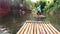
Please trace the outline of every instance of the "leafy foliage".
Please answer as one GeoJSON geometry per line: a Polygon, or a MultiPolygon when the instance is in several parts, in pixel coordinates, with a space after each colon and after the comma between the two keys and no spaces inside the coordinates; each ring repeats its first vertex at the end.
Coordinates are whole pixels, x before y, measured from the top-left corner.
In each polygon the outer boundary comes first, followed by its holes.
{"type": "Polygon", "coordinates": [[[37,5],[41,4],[39,3],[42,2],[46,2],[46,4],[44,10],[48,10],[50,7],[50,6],[54,4],[54,0],[48,0],[50,1],[44,0],[38,0],[36,3],[32,2],[30,1],[32,0],[24,0],[27,5],[28,5],[31,10],[34,9],[36,9],[35,3],[37,5]]]}

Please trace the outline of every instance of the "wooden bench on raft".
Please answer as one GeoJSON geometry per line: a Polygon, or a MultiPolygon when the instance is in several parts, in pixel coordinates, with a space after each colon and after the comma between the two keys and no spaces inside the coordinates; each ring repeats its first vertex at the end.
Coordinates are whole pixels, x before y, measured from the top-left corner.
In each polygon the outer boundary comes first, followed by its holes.
{"type": "Polygon", "coordinates": [[[17,33],[18,34],[60,34],[60,32],[54,28],[51,24],[52,23],[50,23],[47,21],[48,22],[44,21],[26,21],[26,23],[24,23],[24,24],[17,33]]]}

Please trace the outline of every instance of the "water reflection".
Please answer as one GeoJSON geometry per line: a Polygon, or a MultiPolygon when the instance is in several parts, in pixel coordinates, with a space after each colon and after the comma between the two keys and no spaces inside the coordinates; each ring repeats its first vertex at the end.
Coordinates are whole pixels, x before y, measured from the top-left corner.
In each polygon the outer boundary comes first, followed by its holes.
{"type": "MultiPolygon", "coordinates": [[[[20,16],[17,15],[16,17],[12,15],[11,15],[4,17],[0,18],[0,33],[3,34],[16,34],[16,33],[24,23],[25,21],[30,19],[31,20],[37,20],[37,18],[33,17],[32,14],[28,13],[27,14],[20,16]]],[[[60,24],[59,24],[57,20],[56,22],[57,17],[54,17],[57,15],[51,16],[48,14],[49,15],[45,17],[47,18],[43,20],[46,21],[50,21],[55,28],[60,31],[60,24]],[[55,20],[55,18],[56,18],[56,19],[55,20]]]]}
{"type": "Polygon", "coordinates": [[[0,17],[0,33],[3,34],[16,34],[16,33],[19,29],[24,23],[24,21],[28,19],[28,15],[31,13],[27,13],[29,14],[25,14],[21,16],[17,15],[18,16],[10,15],[4,17],[0,17]]]}
{"type": "Polygon", "coordinates": [[[60,15],[60,11],[57,11],[52,14],[54,15],[46,14],[44,15],[48,18],[45,19],[45,21],[50,21],[53,26],[59,31],[60,31],[60,17],[59,19],[60,15]]]}

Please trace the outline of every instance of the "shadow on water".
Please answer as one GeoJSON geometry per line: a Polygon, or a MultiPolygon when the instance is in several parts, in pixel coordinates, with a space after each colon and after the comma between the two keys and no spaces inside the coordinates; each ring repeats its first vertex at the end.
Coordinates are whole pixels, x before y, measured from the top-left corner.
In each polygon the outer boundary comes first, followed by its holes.
{"type": "MultiPolygon", "coordinates": [[[[34,16],[30,13],[27,13],[27,14],[20,16],[17,15],[17,16],[10,15],[5,17],[0,18],[0,30],[1,28],[0,32],[1,30],[0,34],[1,33],[5,31],[5,32],[9,32],[6,34],[10,33],[8,34],[17,34],[15,33],[19,30],[26,20],[30,19],[31,20],[39,20],[37,18],[33,17],[34,16]],[[1,31],[2,29],[3,31],[1,31]]],[[[44,21],[50,21],[55,28],[60,31],[60,20],[59,22],[60,16],[59,18],[60,15],[58,14],[56,14],[52,16],[48,14],[44,16],[46,16],[46,20],[45,18],[44,21]],[[57,18],[57,16],[58,16],[58,17],[57,18]]],[[[59,13],[59,12],[58,11],[58,13],[59,13]]],[[[6,33],[4,33],[4,34],[5,34],[6,33]]]]}
{"type": "Polygon", "coordinates": [[[0,29],[0,33],[3,34],[1,33],[6,34],[16,34],[16,33],[19,29],[24,23],[24,20],[25,22],[28,18],[28,16],[30,13],[26,14],[25,14],[21,16],[17,15],[14,16],[13,14],[11,15],[9,15],[5,17],[0,17],[0,27],[1,25],[0,29]],[[2,32],[7,31],[8,33],[5,32],[5,33],[2,32]],[[4,28],[5,28],[5,29],[4,30],[4,28]],[[8,32],[8,30],[9,30],[9,31],[8,32]]]}

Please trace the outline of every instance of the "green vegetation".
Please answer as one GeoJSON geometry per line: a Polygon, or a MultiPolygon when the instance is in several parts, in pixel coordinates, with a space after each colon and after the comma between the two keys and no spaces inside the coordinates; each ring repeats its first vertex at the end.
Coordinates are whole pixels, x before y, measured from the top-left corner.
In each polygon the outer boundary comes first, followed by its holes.
{"type": "Polygon", "coordinates": [[[49,20],[55,25],[60,25],[60,0],[56,0],[56,1],[53,5],[53,7],[52,7],[45,11],[47,12],[44,12],[45,16],[49,17],[44,20],[49,20]]]}
{"type": "Polygon", "coordinates": [[[30,9],[36,9],[36,8],[35,4],[38,5],[41,3],[39,2],[45,2],[46,4],[44,10],[48,10],[50,7],[50,6],[54,4],[54,0],[47,0],[49,1],[45,0],[39,0],[36,2],[35,3],[33,2],[30,0],[24,0],[27,5],[28,5],[30,9]]]}

